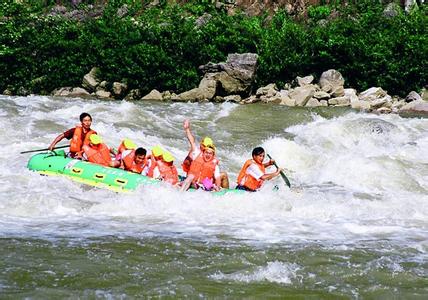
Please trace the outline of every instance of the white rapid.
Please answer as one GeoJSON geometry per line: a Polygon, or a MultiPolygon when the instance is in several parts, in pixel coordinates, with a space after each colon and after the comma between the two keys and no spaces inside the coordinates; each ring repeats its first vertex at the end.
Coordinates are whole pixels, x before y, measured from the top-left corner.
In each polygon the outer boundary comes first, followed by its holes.
{"type": "MultiPolygon", "coordinates": [[[[406,119],[396,115],[381,116],[347,111],[328,118],[317,112],[302,115],[301,111],[260,105],[245,107],[228,103],[222,105],[181,103],[107,102],[88,100],[55,99],[48,97],[0,97],[0,235],[51,238],[66,236],[81,238],[110,235],[123,236],[172,236],[216,239],[221,235],[253,243],[299,243],[314,242],[337,247],[346,247],[363,240],[390,240],[393,244],[411,246],[425,258],[428,250],[428,119],[406,119]],[[45,177],[27,170],[26,164],[31,154],[18,154],[22,151],[47,147],[56,135],[77,124],[79,114],[85,111],[93,116],[93,126],[109,145],[117,146],[122,138],[131,137],[137,144],[149,148],[158,143],[172,152],[178,167],[188,150],[188,145],[182,129],[182,122],[187,118],[192,119],[192,130],[199,140],[207,134],[216,142],[223,169],[228,171],[232,186],[241,165],[249,157],[253,147],[261,145],[275,158],[280,166],[284,166],[293,186],[291,190],[286,188],[280,178],[268,183],[261,192],[245,195],[230,195],[217,198],[206,192],[182,193],[168,186],[142,187],[132,194],[119,194],[109,191],[86,187],[63,178],[45,177]],[[274,185],[280,186],[280,191],[271,191],[274,185]]],[[[259,275],[233,274],[248,282],[259,275]]],[[[274,264],[268,266],[268,271],[279,266],[274,264]]]]}

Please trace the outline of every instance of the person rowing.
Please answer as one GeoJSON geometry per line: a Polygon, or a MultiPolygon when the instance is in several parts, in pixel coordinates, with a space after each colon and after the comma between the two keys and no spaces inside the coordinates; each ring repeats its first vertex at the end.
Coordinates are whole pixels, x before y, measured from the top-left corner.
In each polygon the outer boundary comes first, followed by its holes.
{"type": "Polygon", "coordinates": [[[82,147],[89,144],[89,136],[94,133],[95,135],[97,132],[91,129],[92,122],[92,118],[89,113],[83,112],[79,118],[81,123],[57,136],[47,149],[53,151],[57,143],[58,143],[65,138],[70,140],[70,149],[68,155],[69,157],[78,159],[82,159],[83,152],[82,147]]]}
{"type": "Polygon", "coordinates": [[[265,150],[261,147],[255,147],[252,152],[252,159],[250,159],[245,162],[238,175],[237,181],[237,185],[236,189],[244,190],[253,192],[258,191],[266,180],[270,180],[278,176],[283,169],[279,168],[275,172],[271,173],[266,173],[266,168],[275,164],[275,161],[271,159],[267,162],[263,163],[265,156],[265,150]]]}

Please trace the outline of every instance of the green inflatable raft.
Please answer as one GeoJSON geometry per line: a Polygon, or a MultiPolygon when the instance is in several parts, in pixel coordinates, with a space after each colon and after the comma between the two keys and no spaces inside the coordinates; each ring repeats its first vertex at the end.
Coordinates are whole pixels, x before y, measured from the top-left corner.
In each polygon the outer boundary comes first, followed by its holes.
{"type": "MultiPolygon", "coordinates": [[[[69,158],[65,156],[65,152],[62,150],[54,152],[46,152],[33,155],[30,159],[27,166],[31,170],[44,175],[55,176],[64,176],[72,180],[96,187],[109,189],[118,192],[130,192],[134,190],[140,185],[155,185],[161,183],[161,181],[142,175],[126,171],[122,169],[106,167],[88,162],[69,158]]],[[[245,191],[228,189],[224,189],[218,192],[213,192],[214,195],[223,195],[227,193],[245,193],[245,191]]]]}

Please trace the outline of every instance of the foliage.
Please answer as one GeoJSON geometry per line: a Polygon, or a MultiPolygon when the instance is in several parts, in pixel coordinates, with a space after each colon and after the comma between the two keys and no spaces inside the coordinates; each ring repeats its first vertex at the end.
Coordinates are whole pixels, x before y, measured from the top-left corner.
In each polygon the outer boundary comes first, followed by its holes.
{"type": "MultiPolygon", "coordinates": [[[[39,3],[50,5],[52,1],[35,1],[36,5],[20,4],[11,0],[4,0],[0,7],[0,92],[9,87],[16,93],[48,93],[57,87],[81,85],[82,77],[94,66],[100,67],[104,80],[127,82],[130,88],[139,88],[145,93],[152,89],[182,91],[196,87],[199,81],[198,66],[208,63],[224,61],[229,53],[259,53],[258,86],[273,82],[281,85],[299,76],[311,74],[318,76],[324,71],[333,68],[340,70],[346,79],[346,84],[360,90],[372,86],[380,86],[392,93],[403,95],[412,90],[418,90],[428,82],[428,27],[426,5],[411,14],[403,13],[393,18],[387,18],[382,15],[383,8],[378,2],[361,0],[356,5],[311,7],[308,12],[309,22],[297,22],[284,11],[279,11],[274,16],[249,17],[239,13],[233,16],[217,10],[209,0],[194,0],[184,5],[170,4],[163,0],[158,8],[145,5],[151,1],[115,0],[108,1],[101,17],[80,21],[58,17],[50,17],[43,13],[48,10],[39,3]],[[208,11],[212,17],[203,25],[197,27],[196,20],[208,11]],[[127,15],[118,18],[117,9],[126,3],[129,9],[127,15]],[[334,9],[339,13],[337,17],[324,22],[317,22],[327,17],[334,9]]],[[[83,5],[91,3],[86,0],[83,5]]]]}

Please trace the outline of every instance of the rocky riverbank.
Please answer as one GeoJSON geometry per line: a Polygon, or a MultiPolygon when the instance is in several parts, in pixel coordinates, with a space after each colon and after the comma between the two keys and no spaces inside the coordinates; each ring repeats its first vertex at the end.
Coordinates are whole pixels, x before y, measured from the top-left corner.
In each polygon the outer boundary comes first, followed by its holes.
{"type": "Polygon", "coordinates": [[[84,76],[81,87],[63,87],[55,89],[52,93],[53,96],[73,97],[125,100],[137,101],[141,100],[187,102],[235,102],[241,104],[248,104],[260,102],[293,107],[326,107],[347,106],[357,110],[379,113],[398,113],[411,112],[428,114],[428,92],[426,88],[418,92],[412,91],[404,99],[390,94],[381,87],[372,87],[363,91],[358,91],[351,87],[346,87],[343,75],[335,69],[327,70],[321,74],[310,75],[299,77],[279,88],[274,82],[254,90],[257,79],[257,54],[249,53],[243,54],[229,54],[226,62],[216,63],[209,63],[199,68],[203,76],[198,86],[190,90],[177,94],[173,91],[159,91],[154,89],[145,96],[139,89],[128,90],[126,83],[114,82],[108,82],[99,77],[98,68],[93,67],[89,73],[84,76]],[[318,75],[319,79],[314,78],[318,75]]]}

